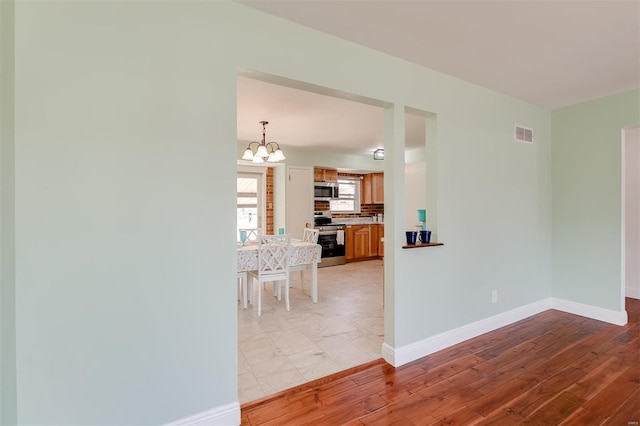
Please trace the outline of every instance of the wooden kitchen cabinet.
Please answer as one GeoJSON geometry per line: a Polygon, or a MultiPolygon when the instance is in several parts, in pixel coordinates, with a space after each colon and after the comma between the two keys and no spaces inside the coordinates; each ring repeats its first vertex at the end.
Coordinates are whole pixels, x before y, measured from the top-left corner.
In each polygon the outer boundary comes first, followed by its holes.
{"type": "Polygon", "coordinates": [[[361,183],[361,204],[372,204],[371,192],[372,184],[372,178],[371,174],[364,174],[361,183]]]}
{"type": "Polygon", "coordinates": [[[384,240],[383,242],[384,234],[384,225],[379,223],[378,228],[378,236],[377,240],[378,244],[378,254],[376,254],[380,257],[384,257],[384,240]]]}
{"type": "Polygon", "coordinates": [[[370,242],[371,236],[370,229],[370,225],[359,225],[354,231],[354,259],[357,259],[370,257],[370,242]]]}
{"type": "Polygon", "coordinates": [[[345,231],[345,255],[347,261],[360,259],[369,257],[370,243],[370,230],[369,225],[347,225],[345,231]]]}
{"type": "Polygon", "coordinates": [[[370,173],[364,175],[361,184],[361,204],[384,204],[384,173],[370,173]]]}
{"type": "Polygon", "coordinates": [[[378,255],[378,238],[379,230],[380,226],[376,224],[372,224],[371,226],[370,224],[370,243],[369,256],[372,257],[377,257],[378,255]]]}
{"type": "Polygon", "coordinates": [[[354,225],[347,225],[345,228],[345,256],[347,261],[354,260],[354,245],[355,241],[354,236],[354,225]]]}
{"type": "Polygon", "coordinates": [[[381,232],[383,233],[382,225],[376,224],[365,224],[361,225],[347,225],[345,231],[346,261],[354,261],[375,258],[381,256],[379,240],[381,232]]]}
{"type": "Polygon", "coordinates": [[[314,182],[330,182],[337,183],[338,171],[333,169],[314,168],[314,182]]]}
{"type": "Polygon", "coordinates": [[[371,176],[372,180],[371,185],[371,198],[373,204],[384,204],[384,173],[372,173],[371,176]]]}

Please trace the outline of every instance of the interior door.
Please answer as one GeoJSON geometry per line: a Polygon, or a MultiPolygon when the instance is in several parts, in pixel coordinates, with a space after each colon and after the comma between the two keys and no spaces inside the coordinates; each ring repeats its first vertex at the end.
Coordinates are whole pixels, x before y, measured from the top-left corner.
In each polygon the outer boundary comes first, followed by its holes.
{"type": "Polygon", "coordinates": [[[314,207],[313,192],[313,183],[314,173],[313,168],[309,167],[287,166],[286,195],[286,228],[285,232],[289,234],[294,238],[302,238],[305,226],[309,224],[313,227],[313,211],[314,207]]]}

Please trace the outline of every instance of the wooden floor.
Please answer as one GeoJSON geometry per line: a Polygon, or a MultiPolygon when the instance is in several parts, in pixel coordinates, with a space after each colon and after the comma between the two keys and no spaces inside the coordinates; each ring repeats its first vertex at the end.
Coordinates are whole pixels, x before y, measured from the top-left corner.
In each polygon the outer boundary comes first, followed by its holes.
{"type": "Polygon", "coordinates": [[[640,417],[640,300],[625,299],[630,323],[622,327],[552,310],[537,315],[438,352],[395,369],[381,360],[318,380],[242,406],[242,425],[261,425],[481,425],[638,425],[640,417]]]}

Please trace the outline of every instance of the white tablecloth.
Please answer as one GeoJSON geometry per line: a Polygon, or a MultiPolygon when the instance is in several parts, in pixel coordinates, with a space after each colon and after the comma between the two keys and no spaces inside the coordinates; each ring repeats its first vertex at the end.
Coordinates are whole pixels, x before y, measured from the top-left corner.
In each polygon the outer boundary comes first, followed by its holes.
{"type": "MultiPolygon", "coordinates": [[[[295,266],[309,264],[320,262],[321,258],[321,246],[310,242],[291,241],[290,265],[295,266]]],[[[243,272],[250,271],[258,269],[258,244],[254,243],[250,243],[245,246],[238,247],[238,259],[237,272],[243,272]]]]}

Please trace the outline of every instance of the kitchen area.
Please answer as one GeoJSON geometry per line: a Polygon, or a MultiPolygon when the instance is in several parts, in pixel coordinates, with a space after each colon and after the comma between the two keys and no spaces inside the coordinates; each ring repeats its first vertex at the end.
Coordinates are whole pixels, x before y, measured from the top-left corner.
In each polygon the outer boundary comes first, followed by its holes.
{"type": "Polygon", "coordinates": [[[379,259],[384,257],[384,175],[380,172],[356,173],[327,168],[314,167],[314,227],[320,231],[318,243],[322,246],[322,259],[318,267],[334,266],[351,262],[379,259]]]}

